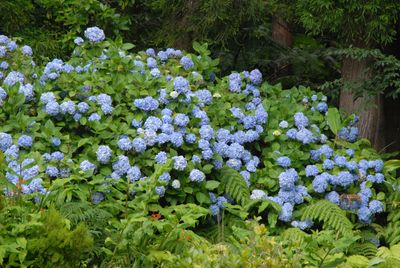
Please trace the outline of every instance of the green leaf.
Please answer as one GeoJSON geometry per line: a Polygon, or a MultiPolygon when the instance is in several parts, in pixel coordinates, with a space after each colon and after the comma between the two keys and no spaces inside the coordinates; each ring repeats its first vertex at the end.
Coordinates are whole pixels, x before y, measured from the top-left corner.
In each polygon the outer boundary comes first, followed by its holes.
{"type": "Polygon", "coordinates": [[[220,185],[220,182],[212,180],[208,181],[206,183],[206,189],[211,190],[215,189],[216,188],[220,185]]]}
{"type": "Polygon", "coordinates": [[[185,187],[183,188],[184,192],[191,194],[192,192],[193,194],[193,189],[190,187],[185,187]]]}
{"type": "Polygon", "coordinates": [[[197,201],[201,204],[206,203],[210,203],[210,198],[208,196],[201,192],[197,192],[199,193],[196,193],[196,197],[197,201]]]}
{"type": "Polygon", "coordinates": [[[337,135],[339,131],[342,127],[341,122],[341,118],[339,112],[337,108],[329,108],[326,116],[329,127],[332,132],[336,135],[337,135]]]}
{"type": "Polygon", "coordinates": [[[129,43],[125,43],[122,45],[122,49],[124,50],[128,50],[131,49],[135,47],[133,44],[129,43]]]}

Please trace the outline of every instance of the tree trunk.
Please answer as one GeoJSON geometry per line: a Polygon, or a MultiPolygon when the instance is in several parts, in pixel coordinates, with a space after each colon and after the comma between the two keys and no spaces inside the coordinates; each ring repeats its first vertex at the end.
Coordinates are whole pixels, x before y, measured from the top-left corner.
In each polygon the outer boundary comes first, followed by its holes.
{"type": "MultiPolygon", "coordinates": [[[[288,25],[282,18],[278,17],[274,17],[272,21],[272,37],[273,41],[280,45],[283,49],[282,53],[286,54],[286,51],[292,48],[293,44],[293,37],[291,33],[288,25]]],[[[291,68],[290,62],[281,62],[276,68],[274,76],[277,77],[284,77],[288,76],[292,73],[291,68]]]]}
{"type": "Polygon", "coordinates": [[[291,48],[293,44],[293,37],[291,33],[287,23],[281,18],[279,17],[275,17],[272,22],[272,39],[280,45],[285,48],[291,48]]]}
{"type": "MultiPolygon", "coordinates": [[[[359,116],[359,121],[358,126],[360,134],[360,137],[369,139],[373,147],[377,150],[382,149],[384,145],[383,120],[384,119],[383,112],[383,97],[380,95],[370,98],[366,96],[355,98],[354,94],[344,88],[341,90],[340,97],[340,108],[348,115],[354,113],[359,116]],[[367,101],[373,102],[371,104],[367,105],[367,101]]],[[[365,72],[367,61],[361,61],[349,58],[345,58],[342,63],[342,78],[346,84],[346,82],[353,82],[362,81],[368,79],[372,74],[365,72]]]]}

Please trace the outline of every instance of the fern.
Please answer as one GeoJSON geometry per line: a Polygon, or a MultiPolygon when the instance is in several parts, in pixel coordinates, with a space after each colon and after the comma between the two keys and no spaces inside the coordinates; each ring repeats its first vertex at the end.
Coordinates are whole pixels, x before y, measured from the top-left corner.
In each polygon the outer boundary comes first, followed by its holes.
{"type": "Polygon", "coordinates": [[[283,242],[284,241],[285,243],[292,244],[301,245],[304,241],[304,240],[308,235],[308,234],[298,228],[288,228],[283,232],[281,236],[283,242]]]}
{"type": "Polygon", "coordinates": [[[304,210],[302,216],[302,220],[310,219],[323,222],[323,229],[332,229],[343,234],[347,234],[352,233],[353,226],[349,219],[346,217],[346,213],[336,205],[326,200],[320,200],[308,206],[304,210]]]}
{"type": "Polygon", "coordinates": [[[244,205],[249,202],[250,192],[248,186],[243,178],[238,172],[233,169],[229,167],[225,166],[220,170],[220,174],[219,178],[225,190],[225,192],[239,204],[244,205]]]}
{"type": "Polygon", "coordinates": [[[350,248],[349,253],[353,255],[361,255],[368,258],[372,258],[376,256],[378,250],[375,244],[374,244],[370,242],[365,242],[363,243],[356,243],[350,248]]]}
{"type": "Polygon", "coordinates": [[[387,209],[385,210],[389,211],[387,218],[388,223],[384,231],[383,230],[383,235],[387,243],[391,246],[400,243],[400,192],[394,192],[388,197],[387,204],[387,209]]]}

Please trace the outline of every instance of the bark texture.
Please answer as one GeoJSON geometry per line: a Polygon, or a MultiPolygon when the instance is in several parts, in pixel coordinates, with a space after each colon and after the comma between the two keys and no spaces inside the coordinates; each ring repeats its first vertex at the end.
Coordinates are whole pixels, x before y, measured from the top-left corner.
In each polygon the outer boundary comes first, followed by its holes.
{"type": "MultiPolygon", "coordinates": [[[[356,99],[353,93],[342,88],[340,95],[340,107],[347,115],[354,113],[358,115],[360,119],[358,125],[360,133],[360,137],[369,139],[376,150],[382,149],[385,143],[383,129],[384,116],[383,103],[383,99],[380,95],[370,98],[367,96],[360,97],[356,99]],[[371,101],[374,107],[366,105],[366,101],[371,101]]],[[[342,79],[346,82],[352,82],[366,80],[374,74],[369,73],[365,73],[365,70],[367,62],[348,58],[343,60],[342,67],[342,79]]]]}
{"type": "Polygon", "coordinates": [[[272,24],[272,39],[283,47],[288,48],[292,47],[293,43],[293,37],[291,33],[288,25],[282,18],[278,17],[277,17],[273,19],[272,24]]]}

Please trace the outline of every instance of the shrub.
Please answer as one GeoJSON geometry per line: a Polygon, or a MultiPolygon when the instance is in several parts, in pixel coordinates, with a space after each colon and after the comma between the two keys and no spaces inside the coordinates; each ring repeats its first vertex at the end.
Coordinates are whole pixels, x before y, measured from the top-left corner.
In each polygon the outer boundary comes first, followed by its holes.
{"type": "Polygon", "coordinates": [[[45,65],[34,67],[28,47],[20,48],[7,37],[0,37],[0,58],[4,67],[0,76],[2,105],[0,110],[1,126],[0,141],[5,177],[2,181],[7,197],[18,198],[22,195],[43,207],[54,205],[61,209],[67,201],[82,204],[90,211],[88,202],[112,215],[114,220],[109,229],[100,231],[96,243],[108,243],[99,249],[112,262],[118,252],[126,257],[121,260],[124,265],[135,259],[138,265],[156,260],[142,257],[141,244],[146,249],[169,250],[158,245],[172,234],[177,235],[181,229],[195,228],[197,223],[221,222],[222,215],[237,215],[242,219],[260,213],[271,228],[283,226],[285,222],[302,229],[323,227],[347,235],[352,231],[356,219],[367,226],[374,220],[374,215],[384,211],[383,162],[365,139],[358,140],[357,117],[342,118],[337,109],[328,107],[326,97],[303,87],[286,90],[262,82],[262,74],[257,70],[233,73],[223,78],[215,77],[218,61],[211,59],[206,45],[194,44],[196,55],[169,48],[164,51],[149,49],[135,53],[130,51],[135,45],[105,39],[104,32],[95,26],[84,31],[85,39],[77,37],[75,51],[67,62],[55,59],[45,65]],[[189,206],[187,225],[175,229],[181,220],[166,218],[177,213],[179,206],[189,206]],[[158,215],[153,227],[149,226],[149,220],[154,220],[152,215],[158,215]],[[137,253],[127,251],[129,245],[139,249],[137,253]],[[159,233],[158,242],[149,243],[159,233]]]}

